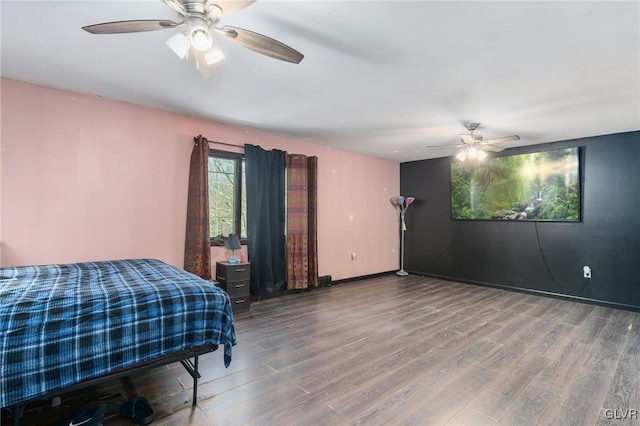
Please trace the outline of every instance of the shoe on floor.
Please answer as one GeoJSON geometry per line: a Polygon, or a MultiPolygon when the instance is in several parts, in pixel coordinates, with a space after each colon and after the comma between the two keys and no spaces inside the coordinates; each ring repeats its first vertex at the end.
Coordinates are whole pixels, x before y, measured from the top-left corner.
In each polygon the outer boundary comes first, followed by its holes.
{"type": "Polygon", "coordinates": [[[130,419],[143,426],[150,424],[153,420],[154,413],[147,399],[143,397],[138,397],[124,403],[121,410],[121,414],[123,418],[130,419]]]}
{"type": "Polygon", "coordinates": [[[71,419],[68,419],[61,422],[55,423],[55,426],[103,426],[104,419],[104,415],[101,409],[94,407],[90,406],[86,406],[76,411],[71,419]]]}

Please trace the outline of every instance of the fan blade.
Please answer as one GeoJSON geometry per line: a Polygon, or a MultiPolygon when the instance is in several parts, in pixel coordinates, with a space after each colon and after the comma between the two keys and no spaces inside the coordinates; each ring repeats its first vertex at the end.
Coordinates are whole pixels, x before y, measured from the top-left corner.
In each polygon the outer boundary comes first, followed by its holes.
{"type": "Polygon", "coordinates": [[[448,144],[444,144],[446,145],[428,145],[424,147],[429,148],[445,148],[449,149],[453,147],[455,145],[448,144]]]}
{"type": "Polygon", "coordinates": [[[224,16],[228,15],[244,8],[254,3],[257,0],[232,0],[226,1],[212,1],[212,3],[216,5],[221,9],[224,16]]]}
{"type": "Polygon", "coordinates": [[[482,149],[486,151],[495,152],[500,152],[504,150],[504,149],[505,148],[491,145],[488,145],[483,143],[483,144],[478,145],[478,148],[482,149]]]}
{"type": "Polygon", "coordinates": [[[474,141],[473,135],[465,134],[460,134],[461,141],[468,144],[469,143],[473,143],[474,141]]]}
{"type": "Polygon", "coordinates": [[[181,15],[186,17],[187,13],[183,5],[180,1],[176,0],[163,0],[164,3],[175,11],[181,15]]]}
{"type": "Polygon", "coordinates": [[[298,64],[304,57],[304,55],[292,48],[278,41],[264,35],[240,28],[229,26],[222,26],[224,27],[215,29],[229,40],[241,46],[267,56],[277,59],[298,64]]]}
{"type": "Polygon", "coordinates": [[[96,24],[82,27],[83,30],[93,34],[111,34],[128,33],[152,31],[170,28],[174,28],[182,24],[167,20],[130,20],[128,21],[119,21],[96,24]]]}
{"type": "Polygon", "coordinates": [[[499,138],[484,140],[483,143],[488,144],[498,143],[512,141],[518,140],[521,138],[517,135],[510,135],[512,136],[508,136],[499,138]]]}

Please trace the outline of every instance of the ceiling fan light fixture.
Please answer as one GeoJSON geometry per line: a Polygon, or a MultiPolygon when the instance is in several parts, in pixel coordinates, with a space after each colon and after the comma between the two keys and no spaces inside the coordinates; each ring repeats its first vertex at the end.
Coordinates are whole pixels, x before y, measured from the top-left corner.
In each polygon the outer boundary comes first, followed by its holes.
{"type": "Polygon", "coordinates": [[[190,46],[187,38],[184,34],[179,32],[175,34],[166,41],[167,46],[181,59],[184,59],[187,55],[190,46]]]}
{"type": "Polygon", "coordinates": [[[214,44],[209,50],[204,53],[204,57],[207,64],[208,65],[212,65],[224,59],[225,57],[224,53],[222,51],[217,44],[214,44]]]}
{"type": "Polygon", "coordinates": [[[209,24],[206,19],[199,16],[191,16],[188,21],[189,33],[189,40],[193,48],[198,51],[204,52],[210,49],[213,44],[213,38],[209,30],[209,24]]]}
{"type": "Polygon", "coordinates": [[[213,44],[213,39],[207,28],[197,28],[199,29],[192,30],[190,34],[190,38],[191,44],[193,48],[199,51],[204,52],[210,49],[213,44]]]}
{"type": "Polygon", "coordinates": [[[477,158],[478,156],[478,151],[479,151],[475,146],[471,146],[468,150],[467,154],[468,158],[473,159],[477,158]]]}
{"type": "Polygon", "coordinates": [[[467,123],[465,126],[470,133],[468,134],[460,134],[460,145],[454,155],[459,161],[473,160],[482,161],[488,157],[488,152],[502,152],[505,148],[493,145],[493,144],[506,142],[521,139],[518,135],[505,136],[500,138],[484,139],[482,135],[474,134],[474,131],[479,127],[479,123],[472,122],[474,123],[467,123]]]}

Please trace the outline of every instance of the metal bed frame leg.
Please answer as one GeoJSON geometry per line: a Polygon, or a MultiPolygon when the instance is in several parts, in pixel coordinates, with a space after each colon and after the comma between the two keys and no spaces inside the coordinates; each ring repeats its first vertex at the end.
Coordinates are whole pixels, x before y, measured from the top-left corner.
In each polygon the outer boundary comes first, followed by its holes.
{"type": "Polygon", "coordinates": [[[20,418],[22,417],[24,411],[25,405],[26,404],[18,404],[11,407],[12,414],[13,420],[12,418],[13,426],[19,426],[20,422],[20,418]]]}
{"type": "Polygon", "coordinates": [[[193,390],[192,405],[194,408],[197,404],[197,394],[198,378],[200,378],[200,375],[198,371],[198,356],[196,356],[194,360],[196,377],[193,378],[194,382],[193,390]]]}
{"type": "Polygon", "coordinates": [[[194,382],[193,389],[192,406],[196,407],[197,403],[197,390],[198,380],[201,376],[198,370],[198,361],[199,359],[197,355],[196,355],[193,362],[189,359],[185,359],[180,361],[183,366],[192,377],[194,382]]]}

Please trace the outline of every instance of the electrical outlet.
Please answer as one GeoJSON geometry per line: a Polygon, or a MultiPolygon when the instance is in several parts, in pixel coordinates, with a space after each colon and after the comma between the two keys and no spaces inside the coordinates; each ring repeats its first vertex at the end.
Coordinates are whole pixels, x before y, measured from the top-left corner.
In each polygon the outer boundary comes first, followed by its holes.
{"type": "Polygon", "coordinates": [[[583,269],[583,277],[589,279],[591,278],[592,274],[591,268],[588,266],[584,266],[583,269]]]}
{"type": "Polygon", "coordinates": [[[356,260],[357,255],[356,252],[351,252],[351,258],[352,260],[356,260]]]}

